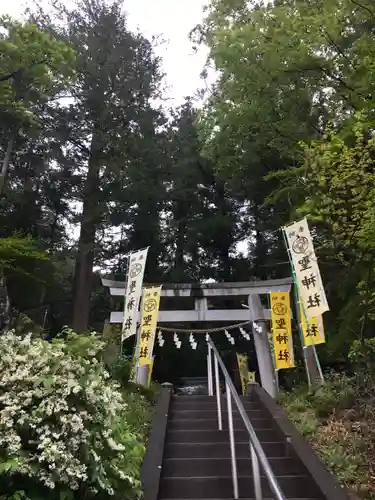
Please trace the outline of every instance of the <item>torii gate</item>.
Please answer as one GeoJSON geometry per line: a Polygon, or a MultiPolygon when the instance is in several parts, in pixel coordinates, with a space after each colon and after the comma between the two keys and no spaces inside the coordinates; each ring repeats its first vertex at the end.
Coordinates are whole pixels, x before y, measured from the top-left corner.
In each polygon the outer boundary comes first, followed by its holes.
{"type": "MultiPolygon", "coordinates": [[[[230,322],[252,321],[252,330],[262,386],[272,397],[276,397],[277,387],[274,372],[273,362],[269,348],[267,320],[271,317],[270,310],[264,309],[261,303],[260,296],[272,292],[290,292],[293,279],[289,278],[260,281],[255,281],[231,283],[227,282],[219,283],[193,284],[164,284],[162,290],[162,297],[194,297],[195,309],[189,310],[170,311],[159,309],[158,323],[197,322],[230,322]],[[236,309],[209,309],[207,299],[211,297],[234,297],[248,296],[248,308],[236,309]],[[254,322],[259,324],[256,330],[253,325],[254,322]]],[[[102,285],[109,288],[111,296],[124,296],[126,283],[102,278],[102,285]]],[[[110,317],[110,324],[122,323],[123,317],[123,311],[112,311],[110,317]]]]}

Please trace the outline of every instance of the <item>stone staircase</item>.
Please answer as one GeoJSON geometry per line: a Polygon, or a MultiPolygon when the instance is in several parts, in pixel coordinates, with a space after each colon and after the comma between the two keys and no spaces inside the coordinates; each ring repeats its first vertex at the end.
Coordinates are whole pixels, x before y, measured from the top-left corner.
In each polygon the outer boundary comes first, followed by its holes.
{"type": "MultiPolygon", "coordinates": [[[[158,500],[207,499],[224,499],[233,498],[233,489],[228,428],[228,420],[226,412],[226,398],[222,396],[223,420],[223,431],[218,430],[216,398],[208,396],[171,396],[158,496],[158,500]]],[[[272,469],[286,498],[297,500],[321,500],[325,498],[301,461],[292,451],[263,404],[249,396],[241,397],[243,404],[268,459],[272,469]]],[[[240,498],[255,499],[248,435],[239,413],[234,409],[233,413],[240,498]]],[[[263,499],[273,499],[273,494],[266,479],[263,474],[261,479],[263,499]]]]}
{"type": "MultiPolygon", "coordinates": [[[[222,412],[223,430],[218,431],[217,396],[199,395],[175,395],[171,384],[163,384],[148,442],[147,451],[141,473],[144,494],[141,500],[226,500],[234,497],[226,394],[220,394],[222,412]]],[[[238,404],[243,406],[261,446],[272,472],[282,492],[278,497],[273,492],[260,464],[261,495],[255,493],[248,432],[236,404],[232,401],[234,435],[238,484],[238,498],[250,500],[339,500],[359,500],[354,494],[341,487],[333,475],[327,471],[310,446],[297,430],[284,411],[266,391],[256,383],[249,387],[249,395],[240,397],[238,404]]]]}

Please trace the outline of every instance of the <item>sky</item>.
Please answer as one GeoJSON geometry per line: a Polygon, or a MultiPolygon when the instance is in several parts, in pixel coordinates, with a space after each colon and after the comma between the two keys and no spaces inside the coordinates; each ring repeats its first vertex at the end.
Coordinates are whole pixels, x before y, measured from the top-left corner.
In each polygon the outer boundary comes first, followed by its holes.
{"type": "Polygon", "coordinates": [[[170,42],[165,46],[158,49],[160,54],[163,58],[167,84],[170,88],[168,94],[172,99],[170,104],[178,105],[183,101],[185,96],[193,96],[197,89],[202,87],[204,83],[200,79],[200,74],[205,64],[208,52],[205,47],[200,47],[197,53],[193,52],[192,43],[188,37],[189,33],[203,18],[203,8],[208,0],[125,0],[125,7],[129,15],[129,24],[131,28],[139,27],[142,33],[148,36],[160,34],[170,42]]]}
{"type": "MultiPolygon", "coordinates": [[[[163,58],[163,68],[166,74],[165,82],[167,87],[166,97],[170,100],[166,102],[167,107],[175,107],[182,103],[186,96],[193,96],[198,88],[204,87],[204,83],[200,78],[200,74],[204,66],[207,56],[207,48],[201,46],[196,54],[188,37],[189,33],[203,18],[203,8],[208,0],[124,0],[124,6],[128,16],[128,22],[130,29],[134,30],[138,29],[147,37],[159,35],[168,42],[156,48],[156,52],[163,58]]],[[[0,14],[8,14],[15,17],[20,17],[26,4],[25,0],[0,0],[0,14]]]]}

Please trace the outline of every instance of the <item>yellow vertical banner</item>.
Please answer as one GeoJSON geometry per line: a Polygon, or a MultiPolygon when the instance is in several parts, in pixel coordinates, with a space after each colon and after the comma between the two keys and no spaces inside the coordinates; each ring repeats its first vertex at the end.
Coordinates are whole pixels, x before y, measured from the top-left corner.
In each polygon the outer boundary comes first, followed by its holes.
{"type": "Polygon", "coordinates": [[[239,371],[240,378],[241,380],[242,394],[245,395],[247,390],[248,378],[248,356],[246,355],[236,353],[239,371]]]}
{"type": "Polygon", "coordinates": [[[152,355],[155,339],[159,308],[162,285],[156,287],[150,287],[144,289],[141,308],[141,315],[140,338],[138,354],[138,366],[149,365],[152,359],[152,355]]]}
{"type": "Polygon", "coordinates": [[[276,370],[281,369],[294,368],[294,358],[292,334],[291,319],[290,297],[288,292],[270,292],[271,308],[272,330],[274,347],[275,365],[276,370]]]}
{"type": "Polygon", "coordinates": [[[306,322],[306,317],[303,310],[302,304],[300,302],[300,313],[301,329],[304,341],[304,346],[318,345],[319,344],[325,343],[325,339],[323,319],[321,315],[317,317],[309,318],[308,317],[306,322]]]}

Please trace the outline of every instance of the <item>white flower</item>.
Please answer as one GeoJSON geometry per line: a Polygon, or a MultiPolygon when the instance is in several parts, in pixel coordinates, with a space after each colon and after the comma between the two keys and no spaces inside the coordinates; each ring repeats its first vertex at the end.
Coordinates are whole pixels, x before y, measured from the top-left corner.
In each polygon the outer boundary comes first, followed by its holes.
{"type": "MultiPolygon", "coordinates": [[[[0,433],[0,459],[14,459],[17,463],[17,473],[38,481],[51,490],[64,484],[72,490],[77,490],[86,481],[99,497],[100,493],[115,494],[110,478],[116,475],[116,482],[125,481],[135,488],[139,486],[139,480],[132,472],[140,465],[142,457],[133,458],[131,446],[126,446],[115,430],[118,419],[123,418],[132,406],[125,403],[118,386],[109,380],[110,376],[96,358],[74,357],[63,342],[50,343],[27,336],[21,340],[11,332],[0,337],[0,433]],[[23,435],[28,435],[27,441],[23,442],[23,435]],[[133,460],[138,460],[136,468],[133,460]]],[[[88,350],[88,356],[97,356],[102,344],[92,337],[93,347],[88,350]]],[[[139,439],[128,430],[122,429],[126,434],[126,442],[134,442],[135,447],[141,445],[139,439]]]]}
{"type": "Polygon", "coordinates": [[[110,436],[107,441],[109,446],[112,450],[119,451],[124,451],[125,449],[125,448],[122,444],[118,443],[116,443],[110,436]]]}

